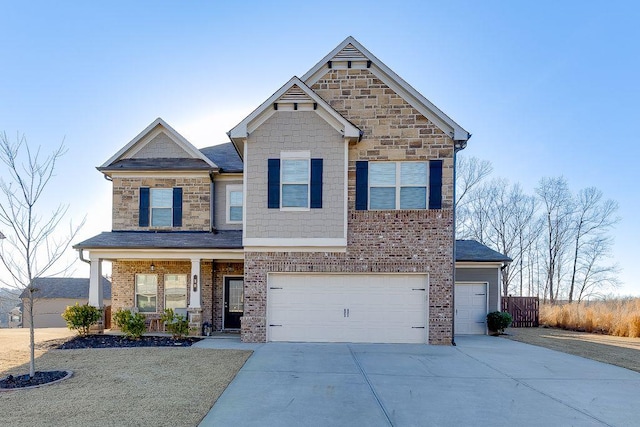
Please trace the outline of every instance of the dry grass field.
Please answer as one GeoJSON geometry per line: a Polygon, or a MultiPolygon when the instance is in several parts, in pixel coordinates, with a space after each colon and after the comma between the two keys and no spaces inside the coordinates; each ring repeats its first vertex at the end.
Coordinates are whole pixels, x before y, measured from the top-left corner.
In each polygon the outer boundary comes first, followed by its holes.
{"type": "MultiPolygon", "coordinates": [[[[36,370],[72,370],[75,374],[68,380],[34,389],[0,392],[0,411],[3,425],[49,426],[54,425],[77,426],[193,426],[199,423],[250,355],[251,351],[161,347],[67,350],[46,350],[46,339],[63,338],[74,334],[67,330],[38,329],[36,333],[36,340],[41,342],[41,349],[37,351],[36,370]]],[[[16,375],[28,373],[28,329],[0,329],[0,377],[10,374],[16,375]]]]}
{"type": "Polygon", "coordinates": [[[604,301],[599,301],[554,305],[542,304],[540,308],[540,324],[565,329],[588,332],[594,332],[616,336],[636,338],[640,337],[640,298],[628,298],[626,299],[615,299],[604,301]]]}

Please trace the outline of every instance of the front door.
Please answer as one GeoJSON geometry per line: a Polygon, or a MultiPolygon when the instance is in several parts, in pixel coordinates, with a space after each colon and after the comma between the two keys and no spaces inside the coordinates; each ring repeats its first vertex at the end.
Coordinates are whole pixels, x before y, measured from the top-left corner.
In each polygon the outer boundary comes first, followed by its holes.
{"type": "Polygon", "coordinates": [[[223,329],[240,329],[241,324],[240,319],[243,315],[244,296],[243,291],[243,278],[226,277],[224,285],[224,310],[223,329]]]}

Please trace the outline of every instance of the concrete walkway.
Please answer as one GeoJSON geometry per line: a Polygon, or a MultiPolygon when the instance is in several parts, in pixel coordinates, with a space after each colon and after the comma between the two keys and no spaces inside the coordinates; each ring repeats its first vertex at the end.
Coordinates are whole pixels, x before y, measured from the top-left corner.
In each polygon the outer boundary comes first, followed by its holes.
{"type": "Polygon", "coordinates": [[[326,344],[272,343],[256,345],[254,353],[202,422],[201,426],[456,426],[640,426],[640,373],[550,350],[495,337],[470,336],[457,338],[457,347],[381,344],[326,344]]]}

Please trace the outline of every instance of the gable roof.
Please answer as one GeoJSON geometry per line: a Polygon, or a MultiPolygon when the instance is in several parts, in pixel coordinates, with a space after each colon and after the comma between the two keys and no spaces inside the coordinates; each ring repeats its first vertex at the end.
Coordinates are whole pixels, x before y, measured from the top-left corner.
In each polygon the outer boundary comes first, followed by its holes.
{"type": "Polygon", "coordinates": [[[329,62],[369,61],[367,65],[371,72],[392,89],[423,115],[431,121],[455,141],[459,141],[459,146],[463,149],[471,135],[388,67],[351,36],[349,36],[300,78],[309,86],[313,86],[327,71],[329,62]]]}
{"type": "Polygon", "coordinates": [[[227,133],[241,157],[244,149],[244,141],[252,129],[258,126],[269,118],[277,109],[278,102],[294,104],[297,110],[298,103],[306,104],[315,111],[326,121],[346,138],[351,138],[357,141],[361,136],[361,130],[354,125],[339,113],[302,81],[298,77],[294,76],[284,85],[237,125],[227,133]]]}
{"type": "Polygon", "coordinates": [[[184,169],[177,166],[186,161],[191,163],[191,168],[202,169],[216,169],[219,167],[207,157],[163,120],[161,118],[157,118],[133,139],[97,169],[104,172],[115,170],[144,170],[143,167],[151,167],[151,170],[179,168],[177,169],[184,169]],[[132,158],[133,155],[141,150],[152,141],[151,135],[154,135],[158,129],[169,137],[171,141],[184,151],[188,157],[177,159],[173,158],[169,159],[155,158],[151,161],[143,162],[148,159],[140,159],[132,158]]]}
{"type": "MultiPolygon", "coordinates": [[[[40,277],[33,280],[33,286],[37,289],[33,296],[38,299],[45,298],[85,299],[89,298],[89,278],[69,278],[47,277],[40,277]]],[[[103,298],[107,299],[111,299],[111,283],[108,279],[101,277],[103,288],[103,298]]],[[[25,289],[20,296],[20,298],[27,298],[28,289],[25,289]]]]}
{"type": "Polygon", "coordinates": [[[508,263],[512,262],[512,259],[498,252],[475,240],[456,240],[455,246],[456,254],[456,262],[499,262],[508,263]]]}
{"type": "Polygon", "coordinates": [[[221,173],[241,173],[243,170],[243,163],[235,148],[231,142],[221,144],[200,149],[201,152],[219,167],[221,173]]]}

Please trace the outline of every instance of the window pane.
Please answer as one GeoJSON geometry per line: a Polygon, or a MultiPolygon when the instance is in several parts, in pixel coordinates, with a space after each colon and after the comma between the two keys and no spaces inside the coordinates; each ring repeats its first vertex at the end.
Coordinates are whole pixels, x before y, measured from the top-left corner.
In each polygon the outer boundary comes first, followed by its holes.
{"type": "Polygon", "coordinates": [[[135,287],[136,293],[136,306],[140,312],[156,312],[157,292],[157,275],[143,274],[137,274],[135,287]]]}
{"type": "Polygon", "coordinates": [[[296,185],[288,184],[288,185],[282,184],[282,207],[308,207],[308,186],[304,184],[294,184],[296,185]]]}
{"type": "Polygon", "coordinates": [[[171,208],[173,200],[173,189],[151,189],[151,207],[166,207],[171,208]]]}
{"type": "Polygon", "coordinates": [[[395,209],[395,187],[371,187],[370,190],[370,209],[395,209]]]}
{"type": "Polygon", "coordinates": [[[229,294],[228,298],[229,302],[229,307],[228,311],[230,312],[243,313],[243,280],[230,280],[229,285],[229,294]]]}
{"type": "Polygon", "coordinates": [[[309,160],[282,160],[282,181],[286,183],[287,182],[308,182],[309,176],[308,170],[309,164],[309,160]]]}
{"type": "Polygon", "coordinates": [[[404,187],[400,189],[400,209],[426,209],[426,187],[404,187]]]}
{"type": "Polygon", "coordinates": [[[152,226],[172,226],[172,209],[162,208],[153,208],[152,211],[152,226]]]}
{"type": "Polygon", "coordinates": [[[229,220],[232,221],[242,221],[242,207],[236,207],[232,206],[231,208],[230,206],[229,220]]]}
{"type": "Polygon", "coordinates": [[[386,162],[384,163],[369,163],[369,182],[371,186],[390,185],[396,185],[396,162],[386,162]]]}
{"type": "Polygon", "coordinates": [[[427,186],[427,164],[423,162],[402,162],[401,165],[401,185],[412,185],[427,186]]]}
{"type": "Polygon", "coordinates": [[[242,201],[243,203],[242,196],[242,192],[238,191],[231,191],[230,194],[230,205],[235,206],[242,206],[242,201]]]}

